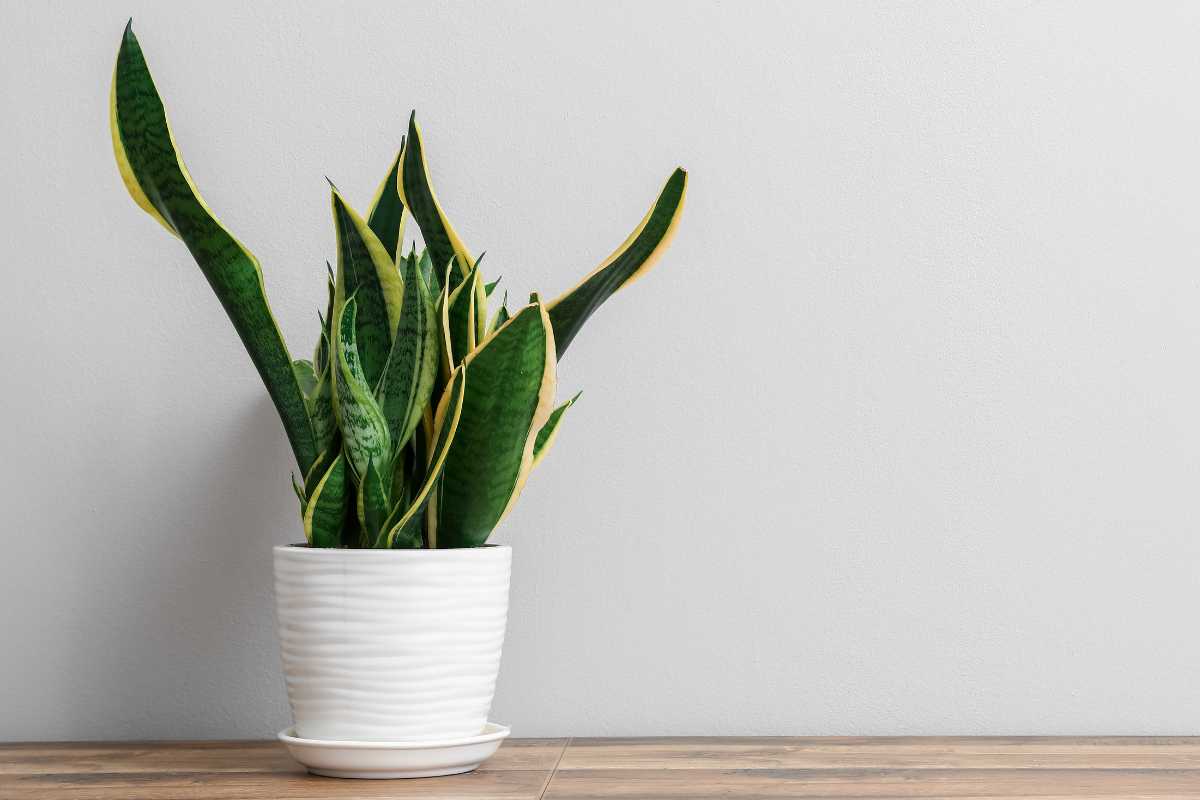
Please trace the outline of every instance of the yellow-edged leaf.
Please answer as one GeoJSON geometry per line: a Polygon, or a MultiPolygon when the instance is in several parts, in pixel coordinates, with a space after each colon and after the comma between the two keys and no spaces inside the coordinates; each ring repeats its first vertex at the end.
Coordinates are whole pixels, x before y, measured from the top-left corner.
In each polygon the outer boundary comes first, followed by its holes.
{"type": "Polygon", "coordinates": [[[651,209],[622,245],[577,285],[549,304],[549,315],[553,325],[558,357],[562,356],[587,319],[616,291],[642,276],[655,264],[671,241],[677,226],[686,196],[687,176],[684,170],[676,169],[665,185],[651,209]]]}

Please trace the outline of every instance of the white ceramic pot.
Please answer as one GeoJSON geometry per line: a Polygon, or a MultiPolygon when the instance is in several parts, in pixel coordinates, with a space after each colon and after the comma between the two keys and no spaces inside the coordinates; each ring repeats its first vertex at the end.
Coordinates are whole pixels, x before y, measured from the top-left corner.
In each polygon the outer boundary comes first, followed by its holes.
{"type": "Polygon", "coordinates": [[[276,612],[284,674],[297,738],[344,741],[432,742],[477,736],[485,729],[499,668],[508,607],[511,547],[497,546],[457,549],[363,550],[279,546],[274,549],[276,612]]]}

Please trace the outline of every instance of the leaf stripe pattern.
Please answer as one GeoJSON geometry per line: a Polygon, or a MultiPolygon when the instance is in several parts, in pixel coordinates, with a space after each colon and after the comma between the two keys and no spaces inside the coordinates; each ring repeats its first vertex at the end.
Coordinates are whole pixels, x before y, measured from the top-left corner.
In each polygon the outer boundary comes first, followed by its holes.
{"type": "Polygon", "coordinates": [[[335,321],[335,339],[333,347],[337,363],[334,399],[335,411],[345,444],[345,449],[356,476],[363,476],[370,461],[391,466],[391,446],[387,424],[364,379],[355,340],[356,298],[350,297],[335,321]]]}
{"type": "Polygon", "coordinates": [[[121,176],[135,202],[184,242],[220,300],[258,371],[279,414],[299,466],[306,472],[316,458],[317,450],[302,393],[292,367],[292,359],[271,312],[264,289],[262,271],[255,257],[222,226],[202,199],[177,150],[161,100],[130,24],[125,31],[114,70],[110,109],[113,146],[121,176]]]}
{"type": "Polygon", "coordinates": [[[333,461],[310,495],[304,516],[304,529],[308,543],[314,547],[337,547],[341,545],[341,532],[345,514],[347,477],[345,471],[345,459],[340,453],[333,461]]]}
{"type": "Polygon", "coordinates": [[[454,363],[461,363],[477,346],[477,338],[475,326],[477,293],[475,289],[479,278],[477,269],[473,269],[460,285],[449,296],[448,324],[450,335],[450,345],[454,363]]]}
{"type": "Polygon", "coordinates": [[[438,319],[414,254],[403,259],[404,277],[404,300],[400,323],[378,390],[380,406],[387,421],[395,449],[403,447],[410,439],[432,394],[438,370],[438,319]]]}
{"type": "Polygon", "coordinates": [[[388,512],[388,501],[383,479],[374,461],[370,459],[360,481],[356,501],[356,508],[361,538],[359,547],[372,547],[388,512]]]}
{"type": "Polygon", "coordinates": [[[530,471],[536,435],[550,415],[556,379],[553,335],[546,311],[540,304],[532,304],[519,311],[509,322],[488,337],[465,361],[469,374],[460,425],[449,453],[439,493],[437,541],[438,547],[469,547],[481,545],[512,507],[530,471]]]}

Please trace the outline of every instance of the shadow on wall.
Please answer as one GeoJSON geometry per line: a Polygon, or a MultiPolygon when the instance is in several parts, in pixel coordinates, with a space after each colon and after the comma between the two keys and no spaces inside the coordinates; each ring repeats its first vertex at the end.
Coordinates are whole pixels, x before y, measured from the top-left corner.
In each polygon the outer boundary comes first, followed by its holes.
{"type": "Polygon", "coordinates": [[[220,437],[188,443],[186,453],[163,449],[143,468],[149,490],[177,487],[172,497],[148,497],[146,503],[103,509],[112,530],[141,531],[136,546],[121,553],[106,569],[88,570],[79,591],[78,629],[105,631],[107,635],[90,637],[104,647],[76,651],[76,662],[90,668],[68,672],[77,679],[80,715],[69,726],[94,738],[178,737],[183,730],[196,737],[271,736],[285,725],[288,717],[273,629],[271,546],[301,539],[294,504],[285,469],[292,459],[272,404],[265,396],[219,427],[220,437]],[[243,718],[245,707],[262,707],[263,697],[276,697],[277,718],[249,722],[243,718]]]}

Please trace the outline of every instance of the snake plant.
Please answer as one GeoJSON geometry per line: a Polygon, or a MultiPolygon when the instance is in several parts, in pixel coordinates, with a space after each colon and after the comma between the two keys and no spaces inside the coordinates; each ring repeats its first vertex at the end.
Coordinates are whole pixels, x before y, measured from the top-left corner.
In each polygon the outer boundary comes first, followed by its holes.
{"type": "Polygon", "coordinates": [[[569,291],[547,303],[536,294],[510,313],[506,300],[494,303],[496,282],[485,282],[480,265],[447,218],[430,181],[426,150],[413,114],[399,150],[364,217],[331,185],[331,208],[337,242],[336,269],[326,266],[328,294],[312,359],[293,360],[270,309],[258,260],[213,215],[184,166],[138,40],[128,25],[117,56],[110,99],[112,141],[120,173],[133,200],[187,247],[229,316],[279,413],[303,479],[293,481],[307,543],[316,547],[435,548],[480,546],[512,507],[534,466],[547,454],[565,413],[579,395],[555,407],[556,366],[585,322],[615,291],[645,273],[665,249],[678,222],[686,191],[686,172],[675,169],[646,216],[617,250],[569,291]],[[426,249],[402,251],[406,216],[417,223],[426,249]]]}

